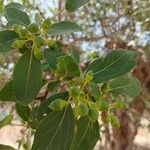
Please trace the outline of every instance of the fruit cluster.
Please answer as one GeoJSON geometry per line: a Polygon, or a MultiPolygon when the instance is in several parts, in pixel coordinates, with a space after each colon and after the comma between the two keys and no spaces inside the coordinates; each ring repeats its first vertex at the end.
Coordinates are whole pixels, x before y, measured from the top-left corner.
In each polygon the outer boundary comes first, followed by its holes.
{"type": "Polygon", "coordinates": [[[59,48],[63,45],[58,41],[52,40],[53,39],[48,39],[45,33],[46,33],[48,29],[51,25],[51,20],[48,18],[42,22],[41,27],[39,27],[37,23],[30,23],[27,28],[20,26],[22,25],[14,25],[13,28],[16,33],[18,33],[18,34],[20,38],[14,41],[11,46],[12,48],[20,50],[18,51],[22,53],[23,53],[28,49],[32,49],[33,52],[37,59],[42,60],[43,58],[42,48],[41,48],[43,45],[48,47],[52,49],[61,49],[59,48]]]}
{"type": "Polygon", "coordinates": [[[72,106],[74,112],[74,116],[77,118],[81,117],[82,116],[87,116],[91,121],[95,121],[99,119],[99,113],[101,117],[101,121],[103,121],[103,123],[107,124],[111,123],[113,127],[119,127],[119,121],[115,115],[114,114],[114,110],[122,109],[125,108],[126,104],[121,101],[118,101],[111,104],[110,105],[107,101],[107,97],[109,92],[109,84],[106,84],[98,85],[93,82],[92,83],[93,77],[93,73],[92,71],[88,71],[83,77],[77,77],[73,79],[74,80],[68,82],[68,86],[69,96],[68,101],[67,101],[63,99],[57,99],[51,103],[49,107],[54,111],[59,111],[69,104],[72,106]]]}

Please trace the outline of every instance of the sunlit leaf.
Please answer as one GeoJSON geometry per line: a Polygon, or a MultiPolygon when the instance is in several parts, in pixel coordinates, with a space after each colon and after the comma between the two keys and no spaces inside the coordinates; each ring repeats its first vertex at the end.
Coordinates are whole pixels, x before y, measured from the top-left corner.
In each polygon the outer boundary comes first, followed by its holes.
{"type": "Polygon", "coordinates": [[[115,50],[111,52],[103,59],[97,59],[92,62],[88,68],[88,70],[86,71],[92,70],[94,74],[94,76],[93,80],[98,83],[101,82],[109,80],[120,76],[130,71],[136,64],[136,57],[137,57],[136,53],[132,51],[119,50],[115,50]]]}
{"type": "Polygon", "coordinates": [[[110,92],[114,93],[112,94],[116,94],[119,95],[117,94],[125,95],[129,96],[133,98],[139,95],[140,91],[141,91],[141,87],[140,83],[138,79],[132,76],[123,76],[119,77],[111,81],[110,86],[110,92]]]}
{"type": "Polygon", "coordinates": [[[13,76],[13,88],[17,101],[24,104],[27,104],[34,100],[34,99],[37,95],[42,85],[42,80],[41,73],[42,75],[41,65],[40,61],[36,59],[36,58],[33,54],[31,50],[27,50],[24,54],[19,60],[16,65],[14,69],[13,76]]]}

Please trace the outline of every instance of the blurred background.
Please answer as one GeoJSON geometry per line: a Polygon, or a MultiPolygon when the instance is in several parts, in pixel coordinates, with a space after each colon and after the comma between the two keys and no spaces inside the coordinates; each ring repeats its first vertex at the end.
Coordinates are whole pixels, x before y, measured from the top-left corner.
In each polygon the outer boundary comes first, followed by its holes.
{"type": "MultiPolygon", "coordinates": [[[[63,20],[70,20],[76,23],[82,27],[83,31],[66,36],[61,39],[64,44],[72,46],[73,44],[80,54],[80,65],[84,67],[94,58],[103,56],[108,52],[115,49],[122,49],[133,50],[138,53],[138,57],[137,64],[132,73],[141,81],[142,91],[138,97],[134,99],[126,99],[128,106],[126,110],[119,111],[118,115],[121,125],[119,130],[106,128],[101,130],[101,138],[95,147],[96,150],[133,150],[131,149],[140,150],[150,150],[150,0],[92,0],[87,4],[74,13],[69,13],[65,11],[65,0],[0,0],[0,31],[7,27],[6,26],[7,22],[3,16],[3,9],[5,5],[11,2],[17,2],[23,4],[31,19],[39,22],[45,18],[50,17],[53,23],[63,20]]],[[[19,117],[16,114],[13,123],[9,126],[7,126],[0,130],[0,144],[6,144],[17,148],[20,143],[25,143],[26,139],[26,129],[19,117]]],[[[12,51],[8,53],[0,53],[0,88],[5,84],[7,80],[11,78],[13,68],[20,55],[17,51],[12,51]]],[[[0,120],[11,112],[15,114],[14,105],[9,103],[0,102],[0,120]]]]}

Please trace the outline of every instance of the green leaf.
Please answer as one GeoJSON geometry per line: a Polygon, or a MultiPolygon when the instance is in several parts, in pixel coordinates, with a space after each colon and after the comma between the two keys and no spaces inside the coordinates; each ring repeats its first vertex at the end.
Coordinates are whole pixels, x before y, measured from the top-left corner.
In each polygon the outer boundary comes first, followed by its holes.
{"type": "Polygon", "coordinates": [[[56,99],[60,98],[61,99],[68,99],[68,92],[63,92],[65,93],[58,93],[51,96],[41,104],[37,111],[37,119],[40,120],[45,116],[46,113],[47,115],[47,111],[49,114],[51,112],[48,107],[50,104],[52,102],[56,99]]]}
{"type": "Polygon", "coordinates": [[[17,103],[15,106],[17,114],[25,121],[29,121],[30,115],[30,108],[27,106],[25,106],[21,104],[17,103]]]}
{"type": "Polygon", "coordinates": [[[13,81],[11,80],[9,81],[8,81],[0,91],[0,101],[15,101],[16,98],[15,97],[13,90],[13,81]]]}
{"type": "Polygon", "coordinates": [[[80,61],[80,54],[79,50],[74,47],[73,47],[69,50],[69,54],[67,55],[69,55],[73,58],[74,58],[75,61],[78,65],[80,61]]]}
{"type": "Polygon", "coordinates": [[[37,113],[39,106],[35,106],[37,107],[32,108],[32,110],[30,110],[30,115],[28,120],[28,124],[32,129],[36,130],[40,122],[44,117],[40,120],[37,119],[37,113]]]}
{"type": "Polygon", "coordinates": [[[61,56],[61,53],[58,51],[53,50],[49,49],[46,49],[44,52],[44,56],[50,68],[50,69],[55,70],[56,70],[57,58],[61,56]]]}
{"type": "Polygon", "coordinates": [[[49,83],[47,87],[48,91],[54,92],[52,91],[57,91],[57,89],[60,83],[60,80],[53,80],[50,82],[49,83]]]}
{"type": "Polygon", "coordinates": [[[74,132],[74,118],[73,114],[72,109],[71,107],[68,107],[58,112],[54,112],[48,115],[39,125],[36,131],[33,145],[32,150],[42,150],[44,147],[44,150],[67,150],[69,149],[73,138],[74,132]]]}
{"type": "Polygon", "coordinates": [[[78,66],[74,60],[71,56],[69,56],[65,55],[67,56],[62,56],[57,59],[57,72],[60,77],[68,80],[78,76],[80,76],[80,71],[78,66]]]}
{"type": "Polygon", "coordinates": [[[74,136],[73,142],[72,143],[71,150],[93,150],[94,148],[94,147],[99,139],[99,125],[98,121],[94,122],[92,122],[86,117],[81,117],[77,122],[77,130],[74,136]]]}
{"type": "Polygon", "coordinates": [[[26,26],[28,26],[30,23],[30,19],[28,15],[24,12],[18,9],[14,8],[8,8],[6,9],[5,10],[5,16],[8,22],[8,25],[11,26],[15,24],[26,26]]]}
{"type": "Polygon", "coordinates": [[[0,129],[7,125],[11,124],[11,123],[13,119],[13,115],[11,114],[8,115],[3,119],[0,121],[0,129]]]}
{"type": "Polygon", "coordinates": [[[116,50],[111,52],[103,59],[97,59],[92,62],[88,68],[88,70],[86,71],[92,70],[94,74],[94,76],[93,80],[98,83],[101,82],[109,80],[120,76],[130,71],[136,64],[136,58],[137,56],[135,52],[131,51],[120,50],[116,50]]]}
{"type": "Polygon", "coordinates": [[[81,28],[75,23],[67,21],[61,21],[63,22],[56,23],[52,25],[51,26],[48,30],[48,33],[51,35],[57,35],[68,34],[72,34],[70,33],[81,31],[81,28]]]}
{"type": "Polygon", "coordinates": [[[23,6],[19,3],[12,2],[10,3],[9,4],[5,6],[5,10],[10,8],[14,8],[22,11],[24,10],[23,6]]]}
{"type": "Polygon", "coordinates": [[[76,11],[75,10],[89,2],[89,0],[66,0],[65,6],[67,11],[70,12],[76,11]]]}
{"type": "Polygon", "coordinates": [[[27,104],[31,102],[37,95],[42,85],[42,79],[41,75],[42,73],[41,69],[41,65],[40,61],[36,59],[36,58],[33,54],[31,50],[27,50],[24,54],[19,60],[16,65],[14,69],[13,76],[13,88],[17,101],[23,104],[27,104]]]}
{"type": "Polygon", "coordinates": [[[12,147],[7,145],[4,145],[0,144],[0,150],[17,150],[12,147]]]}
{"type": "Polygon", "coordinates": [[[11,46],[12,43],[18,38],[19,38],[18,33],[17,35],[14,31],[10,30],[4,30],[0,32],[0,52],[7,52],[13,49],[11,46]]]}
{"type": "Polygon", "coordinates": [[[133,98],[139,95],[140,91],[141,91],[141,87],[140,83],[138,79],[132,76],[123,76],[119,77],[111,81],[110,86],[110,92],[114,93],[112,94],[116,94],[119,95],[117,94],[125,95],[129,96],[133,98]]]}

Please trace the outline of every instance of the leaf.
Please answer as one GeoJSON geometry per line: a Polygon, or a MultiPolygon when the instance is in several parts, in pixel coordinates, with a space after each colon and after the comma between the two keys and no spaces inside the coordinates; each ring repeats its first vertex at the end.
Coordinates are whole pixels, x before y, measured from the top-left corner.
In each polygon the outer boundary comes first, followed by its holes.
{"type": "Polygon", "coordinates": [[[75,23],[67,21],[61,21],[63,22],[56,23],[52,25],[51,26],[48,30],[48,33],[51,35],[57,35],[68,34],[72,34],[70,33],[81,31],[81,28],[75,23]]]}
{"type": "Polygon", "coordinates": [[[136,56],[137,56],[135,52],[131,51],[119,50],[115,50],[111,52],[103,59],[97,59],[92,62],[88,68],[87,71],[92,70],[94,74],[94,76],[93,80],[98,83],[101,82],[109,80],[120,76],[130,71],[136,64],[136,56]]]}
{"type": "Polygon", "coordinates": [[[57,91],[57,89],[60,83],[60,80],[53,80],[50,82],[49,83],[47,86],[48,91],[54,92],[52,91],[57,91]]]}
{"type": "Polygon", "coordinates": [[[31,22],[29,16],[24,12],[18,9],[14,8],[8,8],[6,9],[5,10],[5,16],[8,22],[8,25],[11,26],[15,24],[26,26],[28,26],[30,23],[31,22]]]}
{"type": "Polygon", "coordinates": [[[7,145],[6,145],[0,144],[0,150],[17,150],[12,147],[7,145]]]}
{"type": "Polygon", "coordinates": [[[9,81],[8,81],[0,91],[0,101],[15,101],[16,98],[15,97],[13,90],[13,81],[11,80],[9,81]]]}
{"type": "Polygon", "coordinates": [[[11,114],[8,115],[3,119],[0,121],[0,129],[7,125],[11,124],[11,123],[13,119],[13,115],[11,114]]]}
{"type": "Polygon", "coordinates": [[[51,96],[41,104],[37,111],[37,119],[39,120],[43,119],[44,115],[47,114],[48,111],[50,113],[51,112],[48,107],[50,104],[52,102],[56,99],[60,98],[61,99],[67,99],[68,97],[68,92],[63,92],[65,93],[58,93],[51,96]]]}
{"type": "Polygon", "coordinates": [[[18,34],[11,30],[4,30],[0,32],[0,52],[7,52],[13,49],[11,46],[12,43],[18,38],[19,38],[18,34]]]}
{"type": "Polygon", "coordinates": [[[15,106],[17,114],[25,121],[29,121],[30,115],[30,108],[27,106],[25,106],[21,104],[17,103],[15,106]]]}
{"type": "Polygon", "coordinates": [[[67,11],[70,12],[76,11],[75,10],[89,2],[89,0],[66,0],[65,6],[67,11]]]}
{"type": "Polygon", "coordinates": [[[44,56],[50,68],[50,69],[55,70],[56,70],[57,58],[61,56],[61,53],[58,51],[53,50],[49,49],[46,49],[44,52],[44,56]]]}
{"type": "Polygon", "coordinates": [[[16,65],[14,69],[13,76],[13,88],[16,98],[19,103],[26,104],[30,103],[37,95],[42,85],[42,79],[41,75],[42,73],[41,69],[41,65],[40,61],[36,59],[36,58],[33,54],[31,50],[27,50],[24,54],[19,60],[16,65]]]}
{"type": "Polygon", "coordinates": [[[94,148],[94,147],[99,139],[100,134],[99,131],[99,125],[97,121],[96,122],[92,122],[86,117],[81,117],[77,122],[77,130],[74,136],[73,142],[71,148],[71,150],[93,150],[94,148]]]}
{"type": "Polygon", "coordinates": [[[23,6],[19,3],[12,2],[10,3],[9,4],[5,6],[5,10],[10,8],[14,8],[22,11],[24,10],[23,6]]]}
{"type": "Polygon", "coordinates": [[[58,112],[54,112],[48,115],[39,125],[36,131],[34,140],[32,150],[42,150],[44,147],[44,150],[67,150],[69,149],[73,138],[74,132],[74,118],[73,114],[72,109],[71,107],[68,107],[58,112]]]}
{"type": "Polygon", "coordinates": [[[73,78],[76,77],[80,76],[80,71],[78,66],[74,60],[71,56],[67,56],[68,55],[64,56],[60,56],[57,60],[57,72],[60,77],[68,80],[73,78]]]}
{"type": "Polygon", "coordinates": [[[115,79],[110,82],[110,91],[111,93],[115,94],[119,95],[117,94],[125,95],[129,96],[133,98],[139,95],[140,91],[141,91],[141,87],[140,83],[138,79],[132,76],[122,76],[120,77],[119,77],[115,79]]]}
{"type": "Polygon", "coordinates": [[[68,55],[69,55],[74,59],[77,64],[79,64],[80,60],[80,54],[79,50],[74,47],[73,46],[70,50],[68,55]]]}

